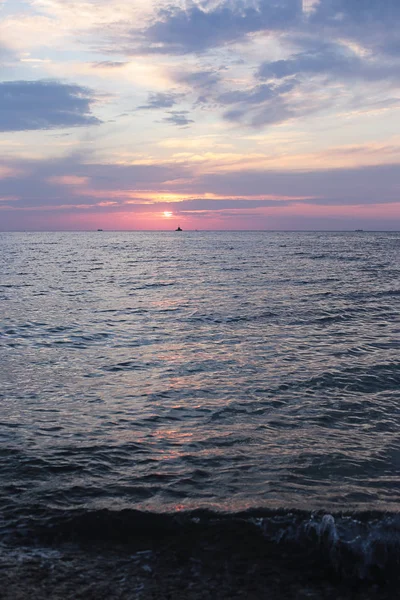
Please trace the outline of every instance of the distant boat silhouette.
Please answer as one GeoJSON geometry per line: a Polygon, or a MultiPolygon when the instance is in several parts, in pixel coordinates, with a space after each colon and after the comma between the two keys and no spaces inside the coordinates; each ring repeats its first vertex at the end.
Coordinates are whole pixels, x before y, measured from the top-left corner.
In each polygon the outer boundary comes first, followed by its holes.
{"type": "Polygon", "coordinates": [[[175,231],[182,231],[182,229],[180,227],[179,225],[175,231]]]}
{"type": "Polygon", "coordinates": [[[100,228],[96,230],[98,231],[99,232],[103,231],[104,230],[100,228]]]}
{"type": "Polygon", "coordinates": [[[365,230],[361,229],[356,229],[355,232],[362,232],[365,230]]]}

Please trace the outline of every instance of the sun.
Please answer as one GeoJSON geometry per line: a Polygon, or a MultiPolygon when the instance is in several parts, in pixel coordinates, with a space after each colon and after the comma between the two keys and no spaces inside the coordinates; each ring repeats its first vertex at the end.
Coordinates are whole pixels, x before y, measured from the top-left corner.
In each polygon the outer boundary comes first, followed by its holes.
{"type": "Polygon", "coordinates": [[[165,218],[171,218],[173,215],[173,213],[169,211],[164,211],[163,214],[165,218]]]}

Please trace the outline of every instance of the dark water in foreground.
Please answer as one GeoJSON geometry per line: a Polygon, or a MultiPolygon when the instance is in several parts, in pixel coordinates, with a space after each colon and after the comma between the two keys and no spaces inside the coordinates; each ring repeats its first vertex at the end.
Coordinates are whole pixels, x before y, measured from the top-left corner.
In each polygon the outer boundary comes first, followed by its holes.
{"type": "Polygon", "coordinates": [[[399,512],[400,427],[400,233],[295,233],[241,232],[125,233],[97,232],[89,233],[0,233],[0,367],[0,503],[3,531],[10,532],[24,526],[41,526],[58,514],[102,514],[102,510],[140,509],[156,513],[206,508],[232,514],[245,509],[290,509],[361,512],[366,510],[399,512]]]}

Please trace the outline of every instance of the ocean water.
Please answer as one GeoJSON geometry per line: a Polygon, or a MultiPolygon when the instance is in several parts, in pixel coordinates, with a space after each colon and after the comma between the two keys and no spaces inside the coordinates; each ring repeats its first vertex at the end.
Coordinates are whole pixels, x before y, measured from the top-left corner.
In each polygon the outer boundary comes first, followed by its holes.
{"type": "Polygon", "coordinates": [[[323,511],[325,527],[327,513],[378,511],[396,520],[400,505],[400,233],[390,232],[112,232],[64,233],[0,233],[0,502],[2,531],[13,532],[30,522],[43,524],[50,515],[135,510],[155,514],[207,509],[226,514],[262,510],[276,516],[284,510],[323,511]]]}

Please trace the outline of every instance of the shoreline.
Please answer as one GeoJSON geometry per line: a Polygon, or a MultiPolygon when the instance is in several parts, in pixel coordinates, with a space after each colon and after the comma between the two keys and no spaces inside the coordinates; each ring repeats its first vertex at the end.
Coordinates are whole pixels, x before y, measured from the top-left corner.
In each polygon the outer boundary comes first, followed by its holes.
{"type": "MultiPolygon", "coordinates": [[[[72,528],[70,540],[55,537],[47,542],[27,536],[8,544],[0,545],[0,600],[227,600],[235,599],[262,600],[304,600],[308,599],[345,600],[391,600],[397,597],[398,585],[398,554],[391,556],[394,568],[379,570],[376,565],[361,577],[358,573],[354,555],[342,553],[340,569],[332,559],[332,536],[327,535],[327,528],[321,530],[320,538],[306,545],[298,540],[274,541],[260,525],[245,519],[223,520],[210,519],[201,523],[190,521],[182,522],[175,527],[149,529],[144,527],[128,532],[125,541],[117,541],[119,532],[115,521],[109,525],[114,531],[96,531],[96,520],[86,520],[86,533],[92,531],[92,539],[74,538],[72,528]],[[105,532],[108,539],[99,539],[105,532]]],[[[385,549],[379,548],[382,557],[385,549]]],[[[105,524],[98,521],[100,529],[105,524]]]]}

